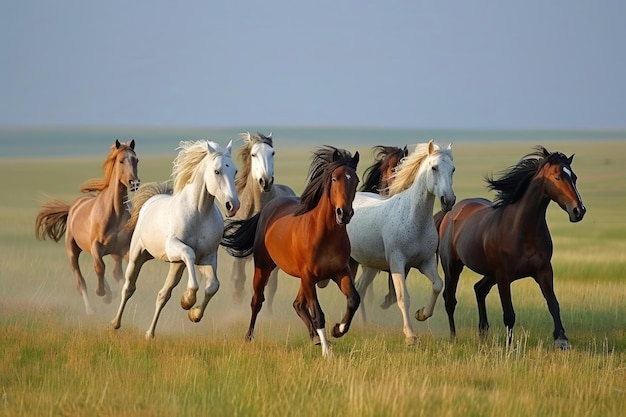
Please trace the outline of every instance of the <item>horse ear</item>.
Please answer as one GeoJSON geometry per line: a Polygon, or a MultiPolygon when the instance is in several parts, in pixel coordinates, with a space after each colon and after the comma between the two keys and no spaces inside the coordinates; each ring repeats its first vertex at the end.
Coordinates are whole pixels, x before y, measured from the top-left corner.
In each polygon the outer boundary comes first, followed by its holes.
{"type": "Polygon", "coordinates": [[[446,149],[447,150],[452,150],[452,143],[449,143],[449,144],[446,149]]]}
{"type": "Polygon", "coordinates": [[[335,149],[332,156],[332,161],[334,162],[340,159],[341,157],[341,155],[338,149],[335,149]]]}
{"type": "Polygon", "coordinates": [[[273,132],[271,132],[266,136],[268,139],[272,139],[273,132]]]}
{"type": "Polygon", "coordinates": [[[408,148],[406,144],[403,149],[403,157],[409,156],[408,155],[408,148]]]}
{"type": "Polygon", "coordinates": [[[572,154],[568,159],[568,164],[571,165],[575,154],[572,154]]]}
{"type": "Polygon", "coordinates": [[[354,163],[355,169],[358,164],[360,156],[358,151],[356,151],[352,159],[353,163],[354,163]]]}
{"type": "Polygon", "coordinates": [[[117,138],[115,144],[116,149],[119,149],[121,145],[121,144],[117,138]]]}
{"type": "Polygon", "coordinates": [[[227,145],[226,150],[226,154],[230,155],[231,154],[232,146],[232,141],[231,139],[227,145]]]}
{"type": "Polygon", "coordinates": [[[129,147],[134,150],[135,146],[135,142],[133,138],[130,142],[129,147]]]}
{"type": "Polygon", "coordinates": [[[435,149],[434,143],[432,138],[428,143],[428,153],[429,155],[433,153],[435,149]]]}

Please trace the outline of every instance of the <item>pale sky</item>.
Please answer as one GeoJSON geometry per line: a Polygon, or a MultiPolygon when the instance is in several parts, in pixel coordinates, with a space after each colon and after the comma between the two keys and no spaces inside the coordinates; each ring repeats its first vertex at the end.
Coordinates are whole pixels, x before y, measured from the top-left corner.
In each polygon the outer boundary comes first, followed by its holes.
{"type": "Polygon", "coordinates": [[[0,125],[192,126],[197,127],[260,126],[332,126],[440,128],[625,128],[626,120],[626,1],[353,1],[139,1],[15,1],[3,0],[0,4],[0,125]]]}

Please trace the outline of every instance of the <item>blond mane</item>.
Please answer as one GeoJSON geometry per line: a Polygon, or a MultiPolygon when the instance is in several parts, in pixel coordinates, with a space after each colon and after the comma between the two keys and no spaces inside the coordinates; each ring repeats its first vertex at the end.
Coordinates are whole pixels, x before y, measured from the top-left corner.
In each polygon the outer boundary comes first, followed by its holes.
{"type": "Polygon", "coordinates": [[[260,133],[252,134],[249,132],[241,133],[240,137],[243,141],[243,144],[240,149],[240,157],[242,165],[236,179],[235,183],[238,193],[241,194],[247,183],[248,177],[251,171],[251,155],[252,147],[257,143],[265,143],[273,147],[272,135],[266,136],[260,133]]]}
{"type": "MultiPolygon", "coordinates": [[[[393,179],[391,184],[387,189],[390,196],[397,194],[409,188],[414,182],[417,176],[418,172],[424,161],[429,155],[429,146],[432,140],[430,142],[417,144],[414,151],[406,157],[404,157],[395,169],[391,178],[393,179]]],[[[442,152],[439,146],[433,143],[435,153],[440,153],[442,152]]]]}
{"type": "Polygon", "coordinates": [[[121,143],[118,149],[115,144],[111,146],[111,149],[102,166],[104,174],[104,178],[95,178],[87,180],[81,184],[80,191],[84,193],[93,192],[99,192],[105,189],[109,184],[112,177],[118,155],[129,150],[134,153],[134,150],[128,145],[124,143],[121,143]]]}
{"type": "Polygon", "coordinates": [[[179,147],[180,151],[173,163],[173,167],[171,177],[173,184],[173,190],[174,194],[179,193],[188,183],[192,181],[196,174],[199,166],[205,157],[209,156],[213,157],[224,154],[217,143],[205,140],[199,140],[197,141],[181,141],[179,147]]]}

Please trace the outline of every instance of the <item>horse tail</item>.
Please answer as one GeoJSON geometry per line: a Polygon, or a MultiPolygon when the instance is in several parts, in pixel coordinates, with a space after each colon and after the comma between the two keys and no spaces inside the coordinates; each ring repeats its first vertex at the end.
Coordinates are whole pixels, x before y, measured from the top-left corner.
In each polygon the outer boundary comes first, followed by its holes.
{"type": "Polygon", "coordinates": [[[45,240],[46,236],[57,242],[62,238],[66,230],[70,205],[62,200],[55,199],[44,203],[41,210],[38,213],[35,222],[35,235],[38,240],[45,240]]]}
{"type": "Polygon", "coordinates": [[[442,211],[438,211],[434,216],[435,225],[437,229],[438,233],[439,232],[441,224],[446,213],[442,211]]]}
{"type": "Polygon", "coordinates": [[[240,258],[246,257],[252,254],[256,231],[260,216],[260,212],[246,220],[237,220],[225,219],[223,236],[220,245],[224,247],[227,252],[232,256],[240,258]]]}
{"type": "Polygon", "coordinates": [[[160,183],[154,182],[142,184],[136,192],[130,201],[131,209],[131,215],[126,225],[126,229],[133,232],[138,221],[140,211],[147,200],[156,195],[163,194],[171,195],[173,192],[173,183],[170,179],[169,181],[161,182],[160,183]]]}

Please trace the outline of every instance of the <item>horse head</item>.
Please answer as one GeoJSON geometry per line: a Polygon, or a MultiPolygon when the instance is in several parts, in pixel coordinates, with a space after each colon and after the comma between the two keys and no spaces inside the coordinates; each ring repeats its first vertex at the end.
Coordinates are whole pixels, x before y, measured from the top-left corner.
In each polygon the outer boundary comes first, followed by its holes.
{"type": "Polygon", "coordinates": [[[428,157],[426,167],[428,190],[433,193],[441,203],[441,210],[446,212],[451,210],[456,201],[456,197],[453,190],[453,175],[455,168],[453,161],[452,150],[451,144],[442,150],[430,140],[428,144],[428,157]]]}
{"type": "MultiPolygon", "coordinates": [[[[343,164],[333,170],[331,177],[330,192],[330,201],[334,209],[337,224],[348,224],[353,216],[354,212],[352,205],[356,192],[359,181],[356,170],[359,159],[358,150],[348,163],[343,164]]],[[[334,152],[333,159],[334,161],[338,160],[341,156],[338,150],[334,152]]]]}
{"type": "Polygon", "coordinates": [[[235,178],[237,169],[231,157],[232,141],[230,141],[227,146],[225,151],[220,149],[219,145],[213,142],[209,142],[208,145],[214,152],[214,156],[210,158],[207,164],[204,175],[205,186],[208,192],[216,197],[224,206],[226,210],[226,216],[230,217],[234,216],[240,207],[240,203],[235,185],[235,178]]]}
{"type": "Polygon", "coordinates": [[[250,161],[251,169],[250,173],[258,184],[262,192],[267,192],[271,191],[274,180],[274,158],[275,152],[272,143],[272,135],[271,133],[267,136],[257,134],[260,139],[252,144],[250,150],[250,161]]]}
{"type": "Polygon", "coordinates": [[[548,161],[543,168],[538,174],[542,176],[545,183],[545,192],[548,198],[556,202],[562,209],[568,213],[570,222],[577,222],[583,219],[586,212],[586,208],[578,191],[576,183],[578,178],[571,167],[574,155],[567,157],[563,154],[558,152],[547,155],[548,161]]]}
{"type": "Polygon", "coordinates": [[[138,175],[138,163],[139,161],[134,150],[135,144],[134,140],[124,143],[117,140],[116,141],[112,151],[117,151],[115,168],[117,171],[117,177],[122,184],[130,191],[135,191],[139,188],[140,182],[138,175]]]}

